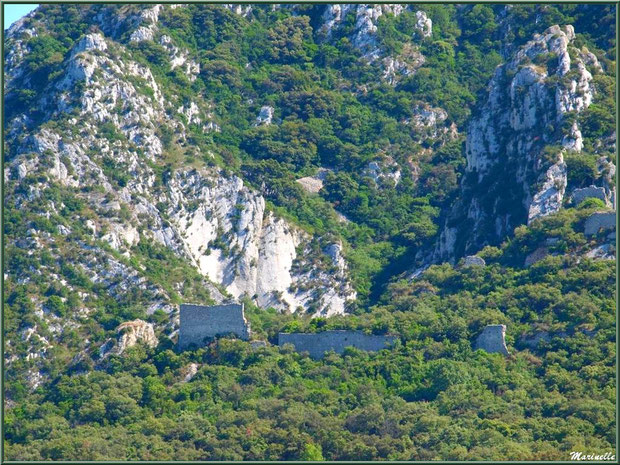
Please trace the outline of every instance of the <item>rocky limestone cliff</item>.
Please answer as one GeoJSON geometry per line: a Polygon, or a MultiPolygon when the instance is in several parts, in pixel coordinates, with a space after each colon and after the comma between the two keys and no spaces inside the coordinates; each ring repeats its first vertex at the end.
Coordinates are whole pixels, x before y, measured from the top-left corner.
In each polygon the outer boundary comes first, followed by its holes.
{"type": "MultiPolygon", "coordinates": [[[[302,256],[313,239],[285,221],[266,211],[264,199],[244,186],[242,179],[216,171],[180,171],[172,174],[166,188],[155,192],[156,174],[143,158],[157,161],[165,152],[156,127],[163,124],[176,130],[181,143],[186,138],[186,124],[200,124],[209,117],[207,110],[192,102],[179,106],[164,99],[150,70],[142,65],[119,58],[124,50],[124,46],[98,33],[89,33],[77,41],[66,61],[65,73],[49,86],[39,106],[49,109],[48,119],[57,118],[70,111],[78,115],[69,122],[84,129],[78,136],[42,128],[29,132],[29,115],[20,115],[12,121],[9,137],[13,155],[7,164],[5,177],[15,172],[18,184],[27,176],[46,171],[53,180],[69,187],[101,186],[105,194],[84,198],[103,214],[93,222],[93,238],[102,240],[129,257],[129,249],[143,238],[155,240],[190,260],[209,279],[224,286],[234,297],[249,296],[262,306],[272,305],[283,310],[294,311],[312,306],[316,313],[327,315],[344,312],[346,302],[355,296],[344,271],[334,274],[315,269],[302,256]],[[127,185],[120,190],[115,189],[107,174],[100,168],[101,160],[113,158],[115,165],[130,174],[127,185]],[[111,123],[128,141],[111,142],[100,134],[101,123],[111,123]],[[119,220],[114,214],[125,207],[131,212],[127,220],[119,220]],[[42,156],[50,157],[51,169],[41,162],[42,156]],[[151,89],[148,93],[138,90],[136,82],[151,89]],[[295,261],[302,272],[291,271],[295,261]],[[83,90],[74,95],[78,83],[83,90]]],[[[136,41],[135,33],[147,24],[153,34],[157,34],[157,20],[162,7],[142,10],[137,22],[140,26],[130,36],[129,41],[136,41]]],[[[168,36],[162,35],[161,42],[171,50],[171,68],[181,65],[178,50],[168,36]]],[[[270,114],[260,122],[269,125],[273,109],[265,106],[261,112],[270,114]]],[[[221,300],[218,290],[211,288],[216,300],[221,300]]],[[[37,187],[37,197],[46,186],[37,187]]]]}
{"type": "MultiPolygon", "coordinates": [[[[356,294],[349,282],[346,263],[341,253],[333,260],[326,251],[334,241],[310,235],[266,209],[263,197],[246,186],[240,178],[216,168],[204,169],[162,168],[175,153],[188,153],[201,159],[209,156],[187,142],[190,127],[202,127],[205,132],[218,130],[209,101],[202,98],[190,101],[163,92],[149,66],[132,60],[131,43],[149,39],[167,49],[170,69],[180,68],[191,82],[199,71],[195,58],[159,30],[159,16],[168,7],[101,9],[90,19],[96,26],[77,39],[62,59],[61,65],[29,105],[15,105],[18,92],[34,78],[25,59],[31,51],[27,42],[44,31],[45,22],[21,20],[7,32],[6,105],[12,110],[5,121],[5,206],[13,211],[24,211],[50,223],[49,232],[33,224],[27,237],[8,238],[7,244],[34,255],[48,249],[59,263],[67,261],[88,280],[119,301],[140,292],[148,314],[160,309],[173,313],[172,292],[183,293],[187,283],[156,283],[132,259],[139,244],[162,244],[205,276],[196,286],[206,291],[215,303],[245,295],[261,306],[271,306],[288,311],[302,310],[323,315],[340,314],[356,294]],[[66,213],[68,197],[83,206],[79,212],[66,213]],[[173,134],[172,142],[162,142],[162,128],[173,134]],[[146,27],[149,37],[137,32],[146,27]]],[[[83,314],[67,315],[65,319],[78,327],[89,312],[94,295],[84,295],[83,314]]],[[[29,279],[28,270],[7,270],[7,278],[23,284],[29,279]]],[[[43,302],[34,303],[45,320],[56,324],[55,316],[43,312],[43,302]]],[[[43,268],[37,272],[51,283],[55,278],[43,268]]],[[[75,291],[71,284],[65,282],[68,291],[75,291]]]]}
{"type": "Polygon", "coordinates": [[[433,258],[438,261],[453,260],[468,253],[474,253],[488,244],[497,244],[513,231],[515,227],[559,210],[564,199],[567,180],[567,173],[562,150],[580,151],[582,147],[581,134],[576,121],[567,129],[563,123],[566,113],[578,114],[591,104],[595,90],[591,84],[592,78],[591,70],[600,72],[601,68],[594,56],[584,48],[578,49],[572,45],[575,35],[573,26],[552,26],[520,48],[508,62],[498,67],[488,87],[488,96],[469,125],[466,144],[467,168],[461,184],[461,192],[446,219],[433,258]],[[545,147],[561,147],[545,151],[545,147]]]}
{"type": "Polygon", "coordinates": [[[233,297],[247,296],[254,299],[259,306],[273,306],[283,310],[296,311],[298,307],[306,308],[312,303],[317,314],[330,315],[344,312],[346,301],[354,299],[355,293],[347,282],[346,274],[347,268],[341,256],[330,259],[339,268],[335,274],[308,266],[303,257],[308,251],[312,237],[266,210],[264,198],[246,187],[239,177],[227,178],[221,174],[192,171],[175,173],[169,183],[171,203],[167,210],[173,230],[169,237],[160,233],[154,238],[174,247],[177,243],[186,255],[190,257],[201,272],[215,282],[223,284],[233,297]],[[318,291],[324,284],[330,287],[326,294],[318,291]],[[195,210],[187,205],[196,205],[195,210]]]}

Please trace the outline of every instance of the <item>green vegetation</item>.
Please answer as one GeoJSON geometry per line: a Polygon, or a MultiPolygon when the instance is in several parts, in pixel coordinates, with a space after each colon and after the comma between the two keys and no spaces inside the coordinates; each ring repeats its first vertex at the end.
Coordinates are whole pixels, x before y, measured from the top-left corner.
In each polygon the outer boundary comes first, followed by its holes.
{"type": "MultiPolygon", "coordinates": [[[[275,343],[278,331],[315,331],[350,328],[377,334],[394,333],[401,339],[395,349],[372,354],[350,349],[341,356],[332,354],[317,362],[278,346],[253,349],[245,342],[223,339],[203,349],[177,354],[166,332],[159,334],[160,344],[152,350],[137,345],[121,356],[112,355],[104,361],[74,360],[70,354],[80,337],[76,329],[64,328],[60,340],[69,351],[49,360],[45,369],[52,381],[32,394],[15,373],[25,372],[34,362],[21,359],[6,381],[7,393],[17,404],[6,412],[7,459],[62,459],[301,460],[322,456],[326,460],[418,459],[483,460],[514,458],[559,460],[575,449],[590,451],[611,450],[615,445],[615,343],[614,262],[577,259],[574,254],[588,242],[582,233],[584,219],[600,206],[583,204],[577,209],[568,209],[515,231],[515,237],[499,247],[482,250],[487,267],[455,268],[449,265],[433,266],[416,281],[395,281],[374,306],[345,317],[310,319],[254,307],[248,300],[246,308],[255,336],[275,343]],[[471,344],[481,329],[488,323],[507,323],[510,357],[472,351],[471,344]],[[522,259],[548,237],[557,238],[548,257],[528,268],[522,268],[522,259]],[[524,340],[544,330],[552,336],[535,348],[528,347],[524,340]],[[200,365],[196,375],[188,384],[182,381],[191,362],[200,365]]],[[[44,337],[52,336],[35,314],[30,295],[45,295],[45,307],[58,316],[77,310],[82,303],[76,292],[36,277],[24,286],[7,281],[4,312],[8,335],[35,323],[44,337]]],[[[92,319],[79,331],[101,346],[121,321],[147,317],[138,303],[147,297],[136,293],[119,302],[101,292],[92,319]]],[[[136,268],[144,266],[146,276],[165,285],[186,277],[185,287],[199,276],[168,250],[141,242],[131,258],[136,268]]],[[[45,254],[37,259],[10,247],[9,268],[18,269],[56,267],[45,254]]],[[[65,263],[58,271],[79,291],[97,290],[78,268],[65,263]]],[[[149,320],[164,322],[168,317],[156,312],[149,320]]],[[[65,262],[71,263],[71,248],[64,244],[65,262]]],[[[9,217],[8,226],[26,222],[9,217]]],[[[16,342],[25,351],[26,341],[16,342]]]]}
{"type": "MultiPolygon", "coordinates": [[[[433,266],[413,284],[405,280],[393,283],[376,306],[348,317],[309,320],[246,306],[255,334],[274,342],[279,330],[319,331],[336,328],[353,328],[375,333],[393,332],[401,338],[395,349],[371,354],[349,348],[342,356],[330,354],[318,362],[281,347],[251,348],[247,342],[223,339],[196,351],[175,353],[172,342],[163,334],[155,350],[137,346],[120,356],[109,356],[97,371],[58,375],[48,387],[37,391],[6,412],[7,459],[51,459],[284,460],[369,460],[383,458],[407,460],[490,460],[494,459],[561,460],[572,450],[611,451],[615,446],[615,310],[614,297],[615,263],[608,261],[575,260],[571,255],[550,256],[528,268],[510,266],[515,248],[522,251],[536,237],[558,235],[571,247],[570,234],[584,237],[571,228],[588,211],[568,210],[566,215],[551,217],[517,233],[516,240],[484,251],[487,267],[455,268],[448,265],[433,266]],[[472,350],[471,344],[483,326],[490,323],[508,324],[509,357],[472,350]],[[523,341],[541,331],[550,333],[549,341],[532,348],[523,341]],[[182,381],[191,362],[200,367],[190,382],[182,381]]],[[[20,303],[20,295],[14,292],[8,302],[9,313],[20,303]]]]}
{"type": "MultiPolygon", "coordinates": [[[[296,11],[257,4],[248,19],[216,5],[191,4],[161,11],[154,41],[129,42],[139,5],[43,5],[31,20],[39,35],[25,38],[24,85],[6,96],[7,123],[22,112],[31,119],[26,132],[46,128],[62,134],[62,145],[89,128],[68,122],[79,109],[39,125],[46,112],[40,97],[54,94],[71,47],[85,33],[103,30],[116,54],[150,68],[172,116],[188,123],[176,108],[197,102],[204,122],[210,112],[222,131],[207,132],[199,125],[188,125],[185,142],[172,124],[157,127],[164,154],[149,161],[113,122],[97,124],[97,135],[109,141],[112,150],[104,154],[85,148],[116,191],[129,186],[132,174],[118,151],[129,149],[155,173],[151,197],[167,227],[172,207],[160,199],[176,169],[214,167],[239,176],[266,199],[266,208],[327,241],[341,240],[358,300],[346,317],[311,318],[307,312],[283,313],[244,301],[254,337],[271,343],[255,349],[247,342],[223,338],[195,351],[176,352],[173,318],[165,311],[183,301],[211,303],[217,290],[180,254],[142,236],[138,244],[118,251],[94,237],[88,221],[101,228],[100,216],[150,228],[128,204],[103,212],[93,206],[114,199],[100,185],[62,186],[45,174],[55,163],[51,150],[37,155],[40,171],[9,175],[3,212],[4,266],[11,273],[4,283],[3,313],[7,346],[14,355],[5,376],[5,459],[20,460],[567,460],[571,451],[602,453],[616,448],[616,376],[615,262],[587,258],[584,253],[601,244],[603,237],[586,238],[582,230],[587,217],[605,206],[595,198],[516,229],[502,244],[479,251],[487,266],[433,265],[415,280],[408,277],[416,254],[433,248],[445,213],[457,198],[465,166],[464,136],[496,67],[534,35],[554,24],[575,24],[575,47],[587,46],[603,64],[604,72],[594,72],[595,101],[581,114],[567,114],[557,133],[577,121],[583,134],[584,151],[563,153],[568,169],[568,190],[600,181],[599,158],[616,159],[606,148],[615,128],[615,5],[549,5],[416,5],[434,21],[431,38],[416,37],[416,12],[382,16],[377,23],[377,48],[406,61],[418,52],[425,56],[420,68],[388,85],[378,60],[369,63],[351,41],[356,25],[350,14],[328,40],[321,29],[323,5],[300,5],[296,11]],[[331,329],[355,329],[374,334],[395,333],[399,341],[393,349],[369,354],[354,349],[316,361],[276,344],[279,331],[319,332],[331,329]],[[117,337],[118,324],[138,318],[154,323],[159,345],[151,349],[138,344],[120,355],[101,355],[100,348],[117,337]],[[508,357],[473,350],[472,345],[485,324],[507,324],[508,357]],[[169,51],[158,40],[163,33],[200,65],[200,72],[192,82],[179,66],[171,70],[169,51]],[[428,105],[446,110],[448,120],[431,136],[413,124],[417,109],[428,105]],[[321,192],[308,194],[296,180],[327,170],[321,192]],[[273,124],[257,126],[255,118],[264,104],[275,108],[273,124]],[[371,162],[401,175],[371,177],[371,162]],[[537,252],[545,257],[526,267],[526,259],[537,252]],[[184,381],[192,363],[198,367],[193,379],[184,381]],[[44,384],[30,389],[39,372],[44,384]]],[[[472,173],[462,182],[468,195],[484,193],[481,209],[506,198],[496,211],[523,217],[522,187],[514,166],[500,165],[483,186],[472,173]]],[[[156,92],[141,78],[127,78],[141,95],[153,98],[156,92]]],[[[557,56],[541,54],[534,63],[551,71],[557,64],[557,56]]],[[[212,245],[229,254],[226,231],[220,230],[212,245]]],[[[547,144],[544,163],[557,160],[560,148],[547,144]]],[[[18,152],[7,144],[7,161],[18,152]]],[[[186,207],[187,212],[199,208],[198,200],[186,207]]],[[[70,156],[60,159],[71,170],[70,156]]],[[[122,120],[121,101],[114,110],[122,120]]]]}

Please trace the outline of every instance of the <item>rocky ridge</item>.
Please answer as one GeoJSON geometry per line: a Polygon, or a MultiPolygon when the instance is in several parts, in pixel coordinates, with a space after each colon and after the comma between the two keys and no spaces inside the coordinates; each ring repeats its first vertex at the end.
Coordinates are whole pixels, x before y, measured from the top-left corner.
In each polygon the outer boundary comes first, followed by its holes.
{"type": "MultiPolygon", "coordinates": [[[[227,176],[221,171],[183,173],[172,175],[167,191],[155,199],[148,194],[155,184],[154,171],[140,161],[139,146],[148,159],[155,160],[162,156],[163,146],[155,131],[158,124],[172,125],[184,139],[185,129],[183,122],[170,118],[166,112],[169,102],[165,102],[149,69],[135,63],[115,59],[111,49],[123,46],[115,43],[109,48],[106,39],[100,34],[88,34],[78,41],[71,51],[66,72],[40,104],[53,109],[60,98],[64,98],[66,110],[71,109],[68,98],[63,92],[80,82],[85,83],[85,90],[72,104],[79,108],[80,120],[74,119],[72,124],[83,123],[88,132],[74,141],[45,128],[15,147],[17,154],[6,166],[7,173],[16,172],[18,181],[42,168],[33,154],[49,153],[53,166],[49,173],[57,181],[71,188],[95,183],[103,187],[106,199],[95,197],[96,208],[107,212],[120,210],[121,205],[130,206],[131,223],[100,218],[94,235],[121,252],[139,242],[141,236],[149,237],[191,259],[204,275],[224,285],[235,298],[243,295],[256,296],[258,305],[274,305],[282,309],[293,311],[313,300],[312,285],[305,278],[290,275],[291,266],[297,255],[296,249],[310,239],[286,222],[265,211],[264,199],[244,186],[240,178],[227,176]],[[115,158],[116,164],[125,167],[131,175],[127,185],[119,192],[115,192],[106,175],[93,160],[94,152],[115,158]],[[112,123],[127,139],[127,148],[98,136],[97,125],[101,123],[112,123]],[[214,240],[217,233],[226,235],[233,254],[224,259],[220,250],[214,250],[211,256],[208,243],[214,240]],[[130,81],[139,78],[152,89],[152,97],[138,92],[130,81]],[[290,285],[303,285],[309,291],[296,297],[288,294],[290,285]],[[163,218],[155,204],[172,206],[164,215],[170,216],[170,222],[163,218]],[[230,221],[240,208],[239,224],[230,221]],[[281,294],[288,295],[284,299],[272,297],[281,294]],[[87,154],[82,147],[94,147],[87,154]],[[195,210],[188,205],[199,205],[195,210]]],[[[340,280],[346,291],[336,292],[333,298],[321,297],[317,311],[323,314],[343,313],[345,302],[355,295],[346,282],[346,276],[342,274],[329,282],[340,280]]],[[[201,109],[193,102],[176,110],[191,124],[201,124],[201,109]]],[[[158,10],[146,10],[141,16],[156,25],[158,10]]],[[[57,109],[49,117],[60,116],[57,109]]],[[[311,279],[327,279],[319,274],[311,279]]],[[[18,136],[16,127],[11,135],[18,136]]]]}
{"type": "MultiPolygon", "coordinates": [[[[90,32],[78,39],[64,59],[62,73],[52,79],[33,106],[39,114],[26,110],[13,114],[6,127],[7,154],[4,175],[6,189],[5,206],[32,211],[51,222],[57,221],[65,203],[50,199],[50,192],[72,192],[88,211],[88,216],[65,217],[54,229],[69,241],[68,252],[79,258],[75,265],[94,285],[103,287],[112,297],[120,299],[132,292],[144,292],[147,298],[146,312],[176,312],[170,291],[143,274],[142,268],[131,261],[132,249],[145,241],[163,246],[194,265],[204,278],[201,285],[215,302],[247,296],[261,306],[273,306],[284,311],[307,311],[322,315],[342,314],[356,294],[348,280],[348,270],[341,246],[335,253],[331,242],[308,234],[267,210],[263,197],[246,186],[240,178],[219,170],[175,170],[162,176],[156,168],[169,149],[161,140],[161,127],[167,127],[176,135],[173,144],[187,144],[188,126],[211,122],[211,107],[193,102],[178,102],[165,97],[149,67],[128,59],[127,44],[142,40],[158,40],[169,50],[170,68],[181,66],[190,80],[199,70],[191,57],[174,45],[170,37],[158,35],[158,16],[164,6],[144,9],[139,15],[120,16],[111,21],[103,11],[97,21],[105,24],[104,32],[90,32]],[[128,23],[133,25],[123,43],[121,31],[128,23]],[[70,239],[77,233],[81,239],[70,239]]],[[[11,52],[7,60],[5,82],[8,102],[29,75],[24,61],[29,52],[26,41],[37,34],[36,27],[28,29],[23,21],[10,29],[6,38],[11,52]]],[[[58,250],[58,237],[33,226],[30,235],[13,244],[24,250],[58,250]]],[[[9,270],[7,278],[22,282],[28,278],[9,270]]],[[[83,317],[77,314],[67,318],[79,326],[83,317]]],[[[55,319],[42,311],[41,317],[51,323],[55,319]]],[[[84,312],[88,313],[89,298],[84,296],[84,312]]],[[[38,271],[49,280],[44,269],[38,271]]]]}
{"type": "Polygon", "coordinates": [[[508,62],[497,69],[488,87],[488,97],[468,127],[466,145],[467,166],[459,197],[445,221],[433,258],[438,261],[450,260],[468,253],[474,253],[486,244],[497,244],[517,226],[558,211],[563,204],[567,182],[567,173],[563,152],[567,150],[578,152],[582,149],[581,133],[576,121],[566,129],[564,122],[568,114],[577,115],[591,104],[595,91],[592,85],[592,72],[601,72],[601,65],[587,49],[578,49],[572,45],[575,35],[573,27],[569,25],[564,27],[554,26],[539,34],[518,50],[508,62]],[[544,152],[545,147],[562,145],[550,154],[544,152]],[[521,199],[518,204],[510,204],[513,198],[521,199]]]}

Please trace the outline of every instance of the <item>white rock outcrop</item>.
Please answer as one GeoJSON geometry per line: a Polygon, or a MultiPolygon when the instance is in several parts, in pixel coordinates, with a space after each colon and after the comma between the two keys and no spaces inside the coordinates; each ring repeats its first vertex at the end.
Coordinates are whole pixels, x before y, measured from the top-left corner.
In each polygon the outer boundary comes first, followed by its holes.
{"type": "Polygon", "coordinates": [[[156,28],[151,25],[149,26],[141,26],[131,33],[130,38],[130,42],[140,42],[153,39],[156,32],[156,28]]]}
{"type": "Polygon", "coordinates": [[[582,134],[576,122],[575,121],[571,127],[570,132],[563,137],[562,142],[562,146],[569,150],[581,152],[583,148],[583,141],[582,134]]]}
{"type": "Polygon", "coordinates": [[[528,214],[528,224],[535,219],[546,216],[551,213],[557,212],[561,208],[567,181],[567,176],[566,165],[563,160],[562,154],[560,152],[558,161],[550,167],[545,174],[545,180],[542,186],[534,196],[530,204],[528,214]]]}
{"type": "Polygon", "coordinates": [[[180,67],[184,72],[190,81],[192,82],[196,80],[197,76],[200,72],[200,64],[190,57],[188,49],[183,50],[176,46],[173,42],[171,37],[167,35],[162,35],[159,40],[160,44],[168,51],[171,70],[180,67]]]}
{"type": "Polygon", "coordinates": [[[578,124],[572,124],[564,134],[558,135],[565,114],[570,111],[578,113],[589,107],[593,97],[592,76],[586,66],[595,67],[593,60],[585,49],[580,50],[572,45],[575,35],[572,26],[552,26],[522,46],[505,64],[498,67],[488,86],[488,95],[484,104],[473,118],[468,128],[465,151],[467,163],[466,173],[461,182],[461,193],[442,229],[433,260],[450,260],[459,255],[475,252],[488,244],[498,244],[519,225],[556,212],[561,208],[567,181],[566,167],[561,152],[551,157],[542,153],[546,146],[563,144],[566,149],[577,151],[582,150],[582,137],[578,124]],[[454,226],[455,218],[461,218],[458,226],[454,226]],[[485,188],[477,191],[477,185],[485,188]]]}
{"type": "MultiPolygon", "coordinates": [[[[355,15],[355,27],[350,37],[351,42],[354,46],[362,51],[364,57],[371,62],[377,59],[382,53],[377,40],[377,23],[380,17],[386,14],[400,15],[407,9],[409,5],[393,4],[332,4],[326,6],[322,17],[323,24],[319,31],[329,39],[337,28],[344,22],[347,15],[351,14],[355,15]]],[[[418,65],[409,61],[393,57],[387,57],[384,63],[385,77],[388,81],[394,83],[398,74],[408,74],[423,62],[424,58],[419,53],[418,65]]],[[[426,38],[432,36],[432,20],[422,11],[416,11],[416,20],[414,37],[426,38]]]]}
{"type": "Polygon", "coordinates": [[[416,16],[417,20],[416,25],[417,32],[421,37],[426,38],[431,37],[432,33],[432,20],[427,16],[426,12],[422,11],[416,11],[416,16]]]}
{"type": "Polygon", "coordinates": [[[142,320],[139,319],[122,323],[116,329],[118,335],[119,335],[117,343],[114,349],[114,353],[121,354],[127,349],[134,346],[139,343],[144,344],[149,347],[154,347],[158,345],[158,340],[154,332],[153,325],[142,320]]]}
{"type": "Polygon", "coordinates": [[[206,173],[186,172],[177,174],[170,180],[171,204],[168,211],[173,228],[169,230],[169,237],[154,235],[155,239],[173,247],[177,247],[194,262],[201,272],[215,282],[221,283],[234,297],[247,296],[254,299],[258,305],[263,307],[272,306],[283,310],[294,311],[299,307],[306,308],[312,304],[317,313],[326,314],[343,313],[348,300],[354,299],[355,295],[346,278],[346,268],[335,274],[330,274],[307,264],[303,254],[299,256],[299,251],[309,248],[311,239],[307,234],[265,210],[265,202],[263,197],[251,191],[236,177],[229,178],[206,173]],[[334,291],[319,295],[318,289],[329,288],[334,291]],[[194,203],[196,208],[187,208],[194,203]]]}
{"type": "Polygon", "coordinates": [[[223,6],[234,13],[243,17],[248,17],[252,11],[252,5],[232,4],[224,4],[223,6]]]}
{"type": "Polygon", "coordinates": [[[109,232],[105,234],[101,237],[101,240],[108,243],[113,249],[118,250],[122,249],[124,247],[131,247],[135,245],[139,242],[139,232],[133,225],[113,223],[109,227],[109,232]]]}
{"type": "Polygon", "coordinates": [[[269,125],[272,123],[274,112],[274,108],[270,106],[262,106],[258,115],[256,119],[255,125],[269,125]]]}
{"type": "Polygon", "coordinates": [[[107,50],[107,44],[102,34],[98,33],[90,33],[81,38],[74,46],[71,52],[72,57],[82,52],[86,51],[97,50],[102,52],[107,50]]]}
{"type": "Polygon", "coordinates": [[[177,109],[177,113],[184,115],[187,120],[188,124],[193,124],[200,125],[202,121],[200,117],[200,110],[198,106],[197,106],[195,102],[190,102],[187,106],[183,105],[177,109]]]}
{"type": "Polygon", "coordinates": [[[384,159],[370,162],[365,170],[365,174],[371,177],[377,186],[383,185],[388,179],[396,187],[400,181],[401,173],[399,166],[391,157],[385,157],[384,159]]]}

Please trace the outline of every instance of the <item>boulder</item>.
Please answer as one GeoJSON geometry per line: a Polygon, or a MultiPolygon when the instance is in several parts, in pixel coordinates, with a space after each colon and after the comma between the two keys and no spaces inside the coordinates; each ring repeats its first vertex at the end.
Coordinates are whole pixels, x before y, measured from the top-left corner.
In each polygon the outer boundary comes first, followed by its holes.
{"type": "Polygon", "coordinates": [[[310,193],[318,193],[323,187],[323,181],[317,177],[311,176],[300,178],[295,181],[300,184],[304,190],[310,193]]]}
{"type": "Polygon", "coordinates": [[[135,345],[139,342],[143,343],[149,347],[154,347],[158,345],[158,340],[154,332],[153,325],[142,320],[137,319],[135,320],[122,323],[118,326],[116,331],[119,336],[115,352],[118,354],[122,354],[127,349],[135,345]]]}

